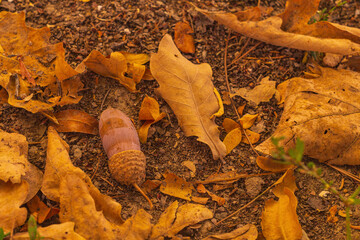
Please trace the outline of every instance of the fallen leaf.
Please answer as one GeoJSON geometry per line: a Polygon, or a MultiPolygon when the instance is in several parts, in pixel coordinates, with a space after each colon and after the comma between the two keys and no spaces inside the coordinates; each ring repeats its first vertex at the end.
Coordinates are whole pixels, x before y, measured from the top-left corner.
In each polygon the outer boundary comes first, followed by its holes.
{"type": "Polygon", "coordinates": [[[60,132],[76,132],[85,133],[95,135],[99,134],[98,133],[98,123],[97,119],[96,119],[84,111],[72,109],[67,109],[69,110],[65,110],[55,113],[54,117],[56,118],[59,124],[54,126],[57,131],[60,132]]]}
{"type": "Polygon", "coordinates": [[[59,212],[59,209],[51,208],[41,201],[39,197],[36,194],[27,204],[27,206],[31,215],[36,216],[37,223],[41,223],[50,218],[59,212]]]}
{"type": "Polygon", "coordinates": [[[219,234],[213,235],[211,235],[203,239],[204,240],[218,240],[216,239],[223,240],[228,240],[226,239],[233,240],[256,240],[258,236],[258,232],[256,227],[255,226],[251,224],[247,224],[247,225],[242,226],[228,233],[219,234]]]}
{"type": "Polygon", "coordinates": [[[142,185],[142,190],[147,193],[149,193],[153,190],[157,188],[161,185],[161,181],[159,180],[151,180],[147,179],[142,185]]]}
{"type": "Polygon", "coordinates": [[[136,83],[139,83],[143,76],[145,72],[145,68],[142,64],[148,60],[148,57],[144,57],[144,53],[137,56],[133,54],[120,52],[112,52],[109,59],[107,58],[97,51],[93,50],[89,55],[83,62],[84,65],[92,71],[103,76],[112,78],[117,80],[128,89],[133,92],[137,91],[136,90],[136,83]],[[131,77],[124,76],[126,74],[130,75],[131,77]]]}
{"type": "Polygon", "coordinates": [[[228,133],[234,129],[239,128],[240,126],[237,122],[231,119],[227,118],[225,118],[222,125],[227,133],[228,133]]]}
{"type": "Polygon", "coordinates": [[[146,96],[142,102],[139,114],[139,120],[145,121],[138,131],[139,137],[141,143],[146,143],[148,134],[148,131],[151,125],[159,121],[165,117],[167,113],[160,113],[159,105],[156,99],[146,96]]]}
{"type": "MultiPolygon", "coordinates": [[[[294,147],[296,138],[300,138],[304,142],[305,146],[304,154],[321,162],[326,162],[332,164],[345,164],[354,165],[359,164],[360,154],[360,142],[358,137],[360,130],[359,114],[358,112],[360,100],[360,74],[347,70],[338,70],[318,67],[321,71],[321,76],[313,79],[297,78],[290,79],[286,89],[285,96],[284,111],[282,115],[278,126],[272,137],[286,137],[279,143],[286,149],[294,147]]],[[[265,141],[256,147],[257,150],[266,154],[272,153],[275,149],[270,138],[265,141]]]]}
{"type": "Polygon", "coordinates": [[[289,168],[293,166],[294,165],[285,164],[278,162],[275,160],[269,157],[258,156],[256,159],[257,165],[262,169],[266,171],[276,172],[280,172],[285,171],[289,168]]]}
{"type": "Polygon", "coordinates": [[[246,103],[242,105],[237,108],[237,110],[240,116],[244,115],[243,114],[244,109],[246,105],[246,103]]]}
{"type": "Polygon", "coordinates": [[[197,189],[196,187],[197,192],[202,193],[206,193],[206,189],[204,185],[202,184],[198,184],[197,189]]]}
{"type": "Polygon", "coordinates": [[[184,22],[179,22],[175,24],[174,35],[174,41],[179,50],[185,53],[195,53],[195,48],[193,36],[189,34],[193,34],[194,32],[190,25],[188,23],[184,22]]]}
{"type": "Polygon", "coordinates": [[[337,209],[337,205],[332,206],[329,210],[329,216],[327,218],[327,222],[331,223],[335,223],[338,222],[338,218],[336,217],[337,209]]]}
{"type": "Polygon", "coordinates": [[[266,200],[264,209],[262,213],[262,219],[261,224],[263,232],[264,237],[268,240],[287,239],[301,239],[302,235],[302,230],[296,213],[296,209],[298,201],[293,192],[297,189],[296,187],[295,178],[293,174],[293,169],[289,169],[276,183],[276,185],[273,189],[273,194],[279,198],[277,201],[273,199],[266,200]]]}
{"type": "Polygon", "coordinates": [[[28,144],[25,136],[15,133],[8,133],[4,131],[0,130],[0,180],[5,182],[18,183],[22,183],[22,181],[26,181],[28,185],[27,195],[24,201],[25,204],[27,202],[36,195],[41,186],[42,180],[42,172],[36,167],[27,160],[28,152],[28,144]]]}
{"type": "Polygon", "coordinates": [[[206,191],[210,197],[211,197],[213,201],[216,201],[219,206],[220,206],[224,205],[226,201],[225,198],[217,196],[217,195],[213,193],[208,190],[206,190],[206,191]]]}
{"type": "Polygon", "coordinates": [[[355,71],[356,71],[360,72],[360,56],[354,56],[348,59],[348,63],[349,67],[353,69],[355,71]]]}
{"type": "Polygon", "coordinates": [[[205,205],[208,202],[209,198],[204,197],[200,197],[192,196],[191,199],[193,202],[205,205]]]}
{"type": "Polygon", "coordinates": [[[210,18],[226,26],[231,29],[248,37],[274,45],[310,51],[326,52],[345,55],[360,55],[360,34],[358,29],[322,21],[309,25],[308,22],[312,16],[316,13],[319,1],[297,0],[288,0],[286,6],[285,12],[281,15],[273,16],[261,21],[246,21],[238,20],[237,16],[231,13],[206,11],[202,9],[196,8],[196,10],[204,14],[210,18]]]}
{"type": "Polygon", "coordinates": [[[160,187],[160,191],[165,194],[172,196],[190,201],[191,199],[191,195],[193,188],[193,186],[182,178],[179,177],[172,173],[167,173],[163,174],[165,178],[163,182],[160,187]]]}
{"type": "Polygon", "coordinates": [[[179,207],[177,200],[170,205],[160,217],[157,224],[153,227],[150,239],[164,239],[160,237],[168,237],[170,238],[174,236],[180,231],[186,227],[197,223],[213,217],[213,213],[208,209],[204,206],[197,204],[188,203],[179,207]]]}
{"type": "Polygon", "coordinates": [[[195,65],[182,56],[169,35],[165,35],[160,43],[158,53],[151,55],[150,68],[153,75],[160,85],[158,91],[160,94],[170,106],[176,115],[180,125],[186,136],[197,136],[199,141],[206,143],[210,147],[214,159],[223,158],[226,154],[226,148],[219,138],[219,132],[218,128],[213,119],[209,118],[219,110],[219,103],[213,91],[214,87],[211,81],[212,70],[208,64],[195,65]]]}
{"type": "Polygon", "coordinates": [[[276,85],[276,81],[269,81],[269,77],[266,77],[261,80],[260,84],[254,87],[253,89],[243,88],[238,89],[234,94],[230,94],[230,97],[239,96],[247,100],[247,101],[251,101],[257,105],[261,102],[268,102],[276,92],[275,85],[276,85]]]}
{"type": "Polygon", "coordinates": [[[229,184],[237,181],[241,178],[249,177],[249,175],[247,174],[239,174],[234,171],[229,171],[231,172],[220,173],[216,173],[209,176],[206,180],[202,181],[196,181],[196,183],[201,184],[205,184],[214,183],[216,182],[220,184],[229,184]]]}
{"type": "Polygon", "coordinates": [[[214,88],[214,92],[217,98],[219,106],[219,110],[210,117],[210,119],[213,119],[215,117],[221,117],[224,113],[224,109],[223,102],[221,98],[220,93],[216,90],[218,89],[214,88]]]}
{"type": "Polygon", "coordinates": [[[223,141],[223,142],[226,147],[227,154],[228,154],[236,147],[241,143],[242,137],[242,133],[240,128],[239,127],[230,131],[225,137],[223,141]]]}
{"type": "MultiPolygon", "coordinates": [[[[42,238],[47,239],[51,239],[78,240],[85,240],[85,239],[74,231],[75,224],[72,222],[63,222],[65,223],[57,224],[53,224],[49,226],[45,227],[37,227],[37,231],[41,237],[42,238]]],[[[30,239],[29,237],[29,233],[27,232],[22,232],[14,235],[13,238],[15,240],[30,239]]]]}
{"type": "Polygon", "coordinates": [[[0,181],[0,225],[3,230],[6,233],[11,231],[17,227],[22,225],[25,223],[27,216],[27,211],[25,207],[20,207],[24,202],[26,198],[28,191],[28,182],[24,181],[14,184],[10,182],[5,182],[1,180],[0,181]]]}
{"type": "Polygon", "coordinates": [[[245,135],[242,139],[242,142],[248,144],[249,144],[248,137],[249,139],[252,144],[257,143],[260,139],[261,135],[257,133],[247,129],[245,130],[247,137],[245,135]]]}
{"type": "Polygon", "coordinates": [[[253,114],[255,115],[249,114],[245,114],[247,115],[242,116],[240,120],[240,122],[242,125],[243,129],[247,129],[251,127],[255,122],[259,115],[260,114],[253,114]]]}
{"type": "MultiPolygon", "coordinates": [[[[47,198],[53,201],[60,202],[60,206],[62,204],[60,200],[61,196],[60,185],[67,179],[63,179],[68,175],[76,175],[83,181],[90,194],[87,198],[91,198],[95,205],[97,210],[102,212],[103,217],[112,223],[117,224],[123,223],[123,219],[121,217],[121,205],[108,196],[101,194],[99,190],[91,183],[90,177],[85,174],[80,168],[73,166],[69,156],[67,144],[60,137],[54,128],[50,126],[48,129],[48,137],[47,156],[44,177],[41,190],[47,198]]],[[[67,206],[63,205],[64,208],[68,208],[72,205],[67,206]]],[[[74,202],[67,202],[70,204],[75,204],[75,199],[74,202]]],[[[77,185],[81,185],[83,183],[76,183],[77,185]]],[[[70,194],[75,194],[68,190],[70,194]]],[[[83,204],[77,200],[78,204],[83,204]]],[[[81,222],[85,220],[78,220],[81,222]]]]}
{"type": "Polygon", "coordinates": [[[46,27],[39,29],[30,28],[25,25],[25,13],[10,13],[4,11],[0,13],[0,42],[4,52],[0,56],[0,64],[4,70],[0,78],[0,86],[4,88],[8,94],[7,102],[11,105],[16,107],[23,108],[33,113],[45,111],[52,111],[53,106],[78,103],[82,97],[78,95],[78,91],[84,87],[79,78],[75,77],[78,73],[65,61],[65,51],[62,43],[52,45],[49,40],[50,36],[50,29],[46,27]]]}
{"type": "Polygon", "coordinates": [[[194,177],[196,172],[196,167],[194,163],[195,162],[189,161],[186,161],[182,162],[182,165],[188,168],[191,172],[191,176],[194,177]]]}

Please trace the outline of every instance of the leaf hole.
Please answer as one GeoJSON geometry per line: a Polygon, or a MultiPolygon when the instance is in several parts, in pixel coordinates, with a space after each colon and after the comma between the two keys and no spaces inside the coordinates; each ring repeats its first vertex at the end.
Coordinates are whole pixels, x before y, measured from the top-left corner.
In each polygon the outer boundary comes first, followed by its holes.
{"type": "Polygon", "coordinates": [[[327,134],[328,132],[328,130],[326,130],[325,129],[324,134],[327,134]]]}
{"type": "Polygon", "coordinates": [[[173,55],[177,58],[180,57],[176,54],[173,55]]]}
{"type": "Polygon", "coordinates": [[[343,89],[341,90],[345,92],[345,89],[343,89]]]}

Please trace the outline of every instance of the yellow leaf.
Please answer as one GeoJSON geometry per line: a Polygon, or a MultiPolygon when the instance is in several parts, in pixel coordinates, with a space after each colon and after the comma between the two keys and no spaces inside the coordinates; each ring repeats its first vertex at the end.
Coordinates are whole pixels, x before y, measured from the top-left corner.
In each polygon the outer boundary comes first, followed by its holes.
{"type": "Polygon", "coordinates": [[[150,58],[149,55],[145,54],[138,54],[130,53],[122,51],[120,53],[124,55],[128,63],[135,64],[143,65],[144,64],[148,62],[149,62],[150,58]]]}
{"type": "Polygon", "coordinates": [[[256,240],[258,236],[258,232],[255,226],[251,224],[247,224],[247,225],[240,227],[228,233],[218,234],[209,236],[203,239],[204,240],[256,240]]]}
{"type": "Polygon", "coordinates": [[[177,22],[175,26],[174,33],[175,36],[174,39],[176,45],[182,52],[187,53],[195,53],[195,48],[193,36],[189,34],[195,33],[191,27],[188,23],[184,22],[177,22]]]}
{"type": "Polygon", "coordinates": [[[191,176],[194,177],[196,172],[196,167],[194,163],[195,162],[189,161],[186,161],[182,162],[182,165],[188,168],[191,172],[191,176]]]}
{"type": "Polygon", "coordinates": [[[182,56],[169,35],[165,35],[160,43],[158,53],[151,55],[150,68],[153,75],[160,85],[158,91],[172,109],[177,117],[179,123],[186,136],[197,136],[199,141],[206,143],[210,147],[214,159],[223,158],[226,154],[226,148],[219,138],[219,130],[213,119],[209,119],[219,108],[219,104],[213,90],[214,86],[211,80],[212,70],[208,64],[195,65],[182,56]]]}
{"type": "Polygon", "coordinates": [[[224,143],[226,147],[227,153],[228,154],[236,147],[241,143],[242,137],[241,129],[240,128],[236,128],[232,130],[226,135],[226,136],[223,142],[224,143]]]}
{"type": "Polygon", "coordinates": [[[219,105],[219,110],[210,117],[210,119],[214,118],[215,117],[219,117],[223,115],[224,113],[224,108],[222,100],[220,95],[216,88],[214,88],[214,92],[217,98],[219,105]]]}
{"type": "Polygon", "coordinates": [[[223,125],[224,128],[227,133],[228,133],[233,130],[240,127],[240,125],[235,121],[231,119],[227,118],[225,118],[222,125],[223,125]]]}
{"type": "MultiPolygon", "coordinates": [[[[251,143],[253,144],[259,141],[259,140],[261,136],[261,135],[257,133],[247,129],[245,131],[251,143]]],[[[248,144],[249,144],[249,141],[248,140],[245,136],[242,138],[242,142],[248,144]]]]}
{"type": "Polygon", "coordinates": [[[165,194],[183,199],[190,201],[191,196],[193,188],[193,186],[189,183],[185,181],[185,179],[179,177],[172,173],[165,173],[164,176],[165,177],[164,181],[161,185],[160,187],[160,191],[165,194]]]}
{"type": "Polygon", "coordinates": [[[289,169],[277,182],[275,188],[274,186],[273,193],[279,198],[278,201],[270,199],[265,202],[265,206],[262,215],[262,220],[261,225],[263,230],[263,234],[265,238],[270,240],[285,239],[301,239],[302,235],[302,231],[296,212],[297,200],[293,192],[297,189],[296,187],[295,178],[293,175],[293,169],[289,169]]]}
{"type": "Polygon", "coordinates": [[[247,114],[243,116],[242,116],[240,120],[241,125],[242,123],[243,129],[247,129],[251,127],[254,123],[259,115],[260,114],[250,115],[252,114],[247,114]]]}
{"type": "Polygon", "coordinates": [[[277,162],[273,159],[269,157],[265,157],[259,156],[256,159],[257,165],[262,169],[266,171],[277,172],[281,172],[286,170],[292,166],[292,165],[280,163],[277,162]]]}
{"type": "Polygon", "coordinates": [[[78,132],[96,135],[98,134],[98,123],[97,119],[96,119],[84,111],[72,109],[68,109],[56,113],[54,116],[57,120],[59,124],[54,126],[57,131],[60,132],[78,132]]]}
{"type": "MultiPolygon", "coordinates": [[[[49,226],[45,227],[37,227],[37,230],[39,234],[42,238],[49,239],[54,239],[75,240],[85,240],[85,239],[74,231],[75,224],[72,222],[63,222],[65,223],[57,224],[53,224],[49,226]]],[[[18,233],[13,236],[13,239],[16,240],[29,239],[29,233],[27,232],[21,232],[23,233],[18,233]]]]}

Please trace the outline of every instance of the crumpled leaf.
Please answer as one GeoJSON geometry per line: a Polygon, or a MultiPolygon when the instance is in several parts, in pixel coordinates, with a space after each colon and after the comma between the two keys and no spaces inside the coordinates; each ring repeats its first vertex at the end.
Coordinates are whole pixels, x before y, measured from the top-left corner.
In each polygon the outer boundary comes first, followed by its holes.
{"type": "Polygon", "coordinates": [[[310,0],[288,0],[286,6],[284,13],[277,16],[273,16],[261,21],[245,21],[238,19],[236,15],[231,13],[217,12],[212,12],[197,8],[196,10],[206,15],[210,18],[226,26],[235,31],[252,38],[274,45],[310,51],[328,52],[336,54],[349,55],[360,55],[360,33],[359,29],[344,26],[323,21],[308,25],[311,16],[315,14],[319,4],[319,0],[314,1],[310,0]]]}
{"type": "MultiPolygon", "coordinates": [[[[360,104],[360,73],[354,72],[347,70],[338,70],[318,67],[321,72],[321,76],[313,79],[297,78],[290,79],[286,87],[285,96],[284,111],[282,115],[278,126],[272,137],[286,137],[280,143],[286,150],[295,146],[295,139],[299,138],[305,143],[305,148],[304,155],[317,159],[322,162],[327,162],[331,164],[345,164],[354,165],[359,164],[360,154],[360,142],[359,138],[360,130],[360,116],[359,112],[360,104]]],[[[257,150],[266,154],[271,154],[275,149],[270,138],[256,147],[257,150]]]]}
{"type": "Polygon", "coordinates": [[[172,173],[166,173],[164,174],[163,174],[165,178],[163,182],[160,187],[160,191],[165,194],[183,199],[190,201],[193,188],[192,184],[188,183],[185,179],[179,177],[172,173]]]}
{"type": "Polygon", "coordinates": [[[211,235],[203,239],[204,240],[228,240],[226,239],[233,240],[256,240],[258,236],[258,232],[256,227],[254,225],[250,224],[245,224],[247,225],[238,228],[228,233],[219,234],[213,235],[211,235]]]}
{"type": "Polygon", "coordinates": [[[289,169],[276,183],[276,185],[273,190],[273,193],[279,198],[278,201],[270,199],[265,202],[265,206],[262,215],[262,220],[261,224],[263,232],[264,237],[268,240],[287,239],[301,239],[302,235],[302,229],[300,225],[296,211],[297,203],[297,199],[294,194],[297,189],[293,173],[293,169],[289,169]]]}
{"type": "Polygon", "coordinates": [[[27,206],[31,215],[33,215],[36,219],[37,223],[41,223],[50,218],[59,212],[59,209],[53,208],[48,207],[45,203],[44,204],[36,194],[27,204],[27,206]]]}
{"type": "Polygon", "coordinates": [[[89,55],[83,62],[86,67],[92,71],[103,76],[112,78],[117,80],[129,90],[135,93],[136,89],[136,84],[140,82],[145,72],[145,67],[143,64],[149,59],[143,56],[146,54],[142,54],[138,56],[134,54],[119,52],[112,52],[109,58],[107,58],[99,52],[94,49],[89,55]],[[130,77],[125,76],[129,75],[130,77]]]}
{"type": "Polygon", "coordinates": [[[214,159],[223,158],[226,154],[226,148],[219,138],[219,132],[218,127],[210,117],[219,110],[219,103],[213,91],[214,87],[211,81],[212,70],[208,64],[195,65],[182,56],[169,35],[165,35],[160,43],[158,53],[151,55],[150,68],[153,75],[160,85],[158,91],[160,94],[170,106],[176,115],[180,125],[186,136],[197,136],[199,141],[206,143],[210,147],[214,159]]]}
{"type": "Polygon", "coordinates": [[[197,204],[188,203],[179,207],[178,206],[178,202],[174,201],[161,215],[158,222],[153,228],[150,239],[163,239],[160,237],[169,237],[169,238],[174,236],[185,227],[189,226],[213,217],[213,213],[208,209],[204,206],[197,204]]]}
{"type": "Polygon", "coordinates": [[[220,206],[224,205],[226,201],[225,198],[220,197],[206,189],[204,185],[203,184],[199,184],[197,187],[197,191],[200,193],[207,193],[212,199],[212,200],[217,202],[219,206],[220,206]]]}
{"type": "MultiPolygon", "coordinates": [[[[135,239],[147,239],[151,231],[151,224],[150,222],[151,216],[142,209],[140,209],[137,213],[122,224],[112,222],[106,216],[104,212],[97,208],[96,199],[93,198],[91,191],[86,182],[77,174],[70,173],[60,179],[60,221],[63,222],[71,221],[75,223],[75,231],[86,239],[122,239],[126,240],[135,239]]],[[[116,217],[120,218],[120,214],[116,217]]]]}
{"type": "Polygon", "coordinates": [[[276,92],[275,85],[276,85],[276,81],[269,81],[269,77],[266,77],[261,80],[260,84],[256,86],[252,89],[242,88],[238,89],[235,93],[230,95],[231,97],[236,96],[240,96],[248,101],[252,101],[253,102],[257,105],[261,102],[268,102],[276,92]]]}
{"type": "Polygon", "coordinates": [[[23,203],[25,203],[35,196],[40,188],[42,183],[42,172],[36,167],[27,160],[28,152],[28,144],[25,136],[15,133],[8,133],[4,131],[0,130],[0,180],[6,182],[17,183],[21,183],[24,179],[28,184],[27,195],[23,203]]]}
{"type": "Polygon", "coordinates": [[[182,165],[186,167],[191,171],[190,173],[191,177],[195,177],[196,169],[196,167],[193,161],[185,161],[181,163],[183,164],[182,165]]]}
{"type": "Polygon", "coordinates": [[[26,220],[27,216],[27,211],[25,207],[19,208],[24,202],[26,198],[28,191],[28,182],[24,181],[14,184],[10,182],[5,182],[1,180],[0,181],[0,226],[4,231],[6,233],[11,231],[15,228],[24,224],[26,220]]]}
{"type": "Polygon", "coordinates": [[[57,120],[59,124],[58,125],[54,125],[55,129],[59,132],[77,132],[90,134],[95,135],[99,134],[98,133],[98,123],[97,119],[96,119],[84,111],[72,109],[67,109],[69,110],[65,110],[55,113],[54,116],[57,120]]]}
{"type": "Polygon", "coordinates": [[[145,121],[138,131],[139,138],[141,142],[142,143],[146,143],[148,134],[148,131],[151,125],[159,121],[165,117],[167,115],[164,112],[160,113],[159,105],[156,99],[146,96],[142,102],[139,114],[139,120],[145,121]]]}
{"type": "Polygon", "coordinates": [[[52,46],[49,41],[50,35],[50,29],[46,27],[39,29],[30,28],[25,25],[25,13],[10,13],[5,11],[0,13],[0,41],[3,51],[0,55],[0,64],[3,70],[0,76],[0,86],[4,88],[8,94],[7,102],[13,106],[23,108],[33,113],[45,111],[52,111],[52,107],[58,105],[62,106],[68,104],[78,103],[82,97],[77,94],[83,86],[79,78],[75,76],[79,73],[65,62],[65,51],[61,42],[52,46]]]}
{"type": "MultiPolygon", "coordinates": [[[[78,176],[87,188],[91,198],[95,205],[97,210],[102,211],[102,215],[112,224],[119,224],[123,223],[123,219],[121,217],[121,205],[108,196],[101,194],[97,188],[92,183],[89,176],[88,176],[79,168],[73,166],[67,150],[68,146],[60,137],[53,127],[48,127],[48,139],[47,156],[44,177],[42,187],[42,191],[48,199],[55,201],[60,202],[60,205],[65,203],[61,203],[61,191],[60,187],[61,183],[65,181],[65,177],[70,174],[78,176]]],[[[68,208],[70,212],[69,206],[62,205],[64,208],[68,208]]],[[[76,203],[81,205],[81,200],[80,203],[76,203]]],[[[78,185],[82,185],[79,182],[78,185]]]]}
{"type": "Polygon", "coordinates": [[[177,22],[175,26],[174,33],[174,41],[179,50],[185,53],[195,53],[195,48],[193,36],[189,34],[195,33],[194,32],[190,25],[186,22],[177,22]]]}
{"type": "MultiPolygon", "coordinates": [[[[72,222],[63,222],[65,223],[57,224],[53,224],[49,226],[45,227],[38,227],[37,230],[40,236],[45,239],[50,240],[62,239],[67,240],[86,240],[81,235],[77,234],[74,230],[74,223],[72,222]]],[[[22,232],[14,235],[13,238],[15,240],[21,240],[30,239],[29,237],[29,233],[27,232],[22,232]]]]}

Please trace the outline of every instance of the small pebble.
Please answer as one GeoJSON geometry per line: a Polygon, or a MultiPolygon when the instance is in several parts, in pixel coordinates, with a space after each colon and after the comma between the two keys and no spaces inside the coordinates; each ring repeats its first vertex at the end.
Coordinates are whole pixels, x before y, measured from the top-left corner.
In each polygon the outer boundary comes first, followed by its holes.
{"type": "Polygon", "coordinates": [[[82,152],[79,148],[75,148],[74,151],[74,158],[76,159],[80,159],[82,156],[82,152]]]}

